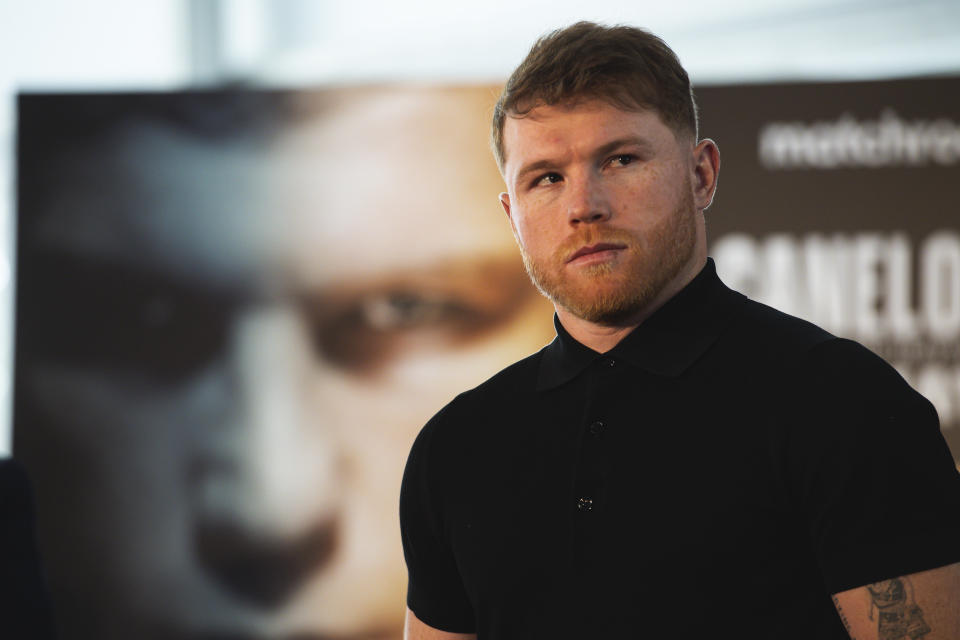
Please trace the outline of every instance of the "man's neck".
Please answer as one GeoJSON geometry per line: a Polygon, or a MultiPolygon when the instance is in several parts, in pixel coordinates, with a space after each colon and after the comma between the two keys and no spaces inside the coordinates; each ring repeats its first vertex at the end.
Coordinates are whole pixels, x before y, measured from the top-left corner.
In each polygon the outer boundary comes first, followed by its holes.
{"type": "Polygon", "coordinates": [[[664,304],[688,285],[704,267],[706,260],[705,255],[701,261],[697,260],[692,263],[665,286],[653,300],[639,311],[621,323],[613,324],[600,324],[578,317],[565,308],[555,305],[556,314],[564,328],[575,340],[595,351],[604,353],[610,350],[664,304]]]}

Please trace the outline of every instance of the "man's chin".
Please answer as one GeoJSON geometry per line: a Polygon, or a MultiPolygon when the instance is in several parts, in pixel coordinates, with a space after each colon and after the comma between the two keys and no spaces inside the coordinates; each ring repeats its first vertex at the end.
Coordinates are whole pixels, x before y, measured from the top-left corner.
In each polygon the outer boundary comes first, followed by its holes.
{"type": "Polygon", "coordinates": [[[401,640],[401,633],[363,633],[348,635],[329,634],[313,632],[307,632],[277,635],[269,635],[251,634],[243,632],[226,631],[197,634],[186,636],[182,640],[401,640]]]}
{"type": "Polygon", "coordinates": [[[402,631],[398,629],[385,630],[381,629],[360,630],[349,632],[329,632],[321,630],[294,630],[283,632],[267,632],[239,627],[226,626],[218,628],[211,628],[203,630],[179,630],[167,629],[159,635],[149,636],[150,640],[158,639],[169,640],[402,640],[402,631]]]}
{"type": "Polygon", "coordinates": [[[358,611],[355,619],[334,621],[320,614],[310,619],[294,619],[280,608],[273,610],[237,606],[204,611],[153,612],[140,618],[117,621],[99,637],[111,640],[134,637],[138,640],[402,640],[403,619],[386,620],[372,611],[367,616],[358,611]]]}
{"type": "Polygon", "coordinates": [[[605,287],[601,286],[590,290],[573,293],[569,291],[564,295],[551,298],[556,304],[575,316],[592,323],[604,325],[620,325],[640,315],[650,298],[644,291],[639,291],[635,288],[619,287],[605,287]]]}
{"type": "Polygon", "coordinates": [[[594,324],[604,326],[622,326],[636,323],[636,319],[642,314],[643,309],[642,305],[601,305],[583,306],[572,308],[565,305],[560,305],[576,317],[594,324]]]}

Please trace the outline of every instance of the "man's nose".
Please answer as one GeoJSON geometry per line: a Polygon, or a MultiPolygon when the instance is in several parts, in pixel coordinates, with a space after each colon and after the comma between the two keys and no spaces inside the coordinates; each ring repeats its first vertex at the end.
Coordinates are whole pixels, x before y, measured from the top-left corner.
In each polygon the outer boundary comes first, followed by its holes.
{"type": "Polygon", "coordinates": [[[611,210],[600,178],[588,170],[581,174],[573,171],[567,178],[567,188],[565,193],[569,223],[573,226],[584,224],[605,222],[611,218],[611,210]]]}
{"type": "Polygon", "coordinates": [[[286,599],[303,581],[330,560],[337,546],[338,483],[337,452],[326,429],[312,426],[306,396],[310,383],[311,350],[306,330],[293,310],[277,306],[248,310],[237,319],[223,374],[227,409],[220,424],[210,425],[211,437],[204,442],[190,470],[190,486],[196,498],[194,545],[203,567],[234,596],[264,606],[272,606],[286,599]]]}

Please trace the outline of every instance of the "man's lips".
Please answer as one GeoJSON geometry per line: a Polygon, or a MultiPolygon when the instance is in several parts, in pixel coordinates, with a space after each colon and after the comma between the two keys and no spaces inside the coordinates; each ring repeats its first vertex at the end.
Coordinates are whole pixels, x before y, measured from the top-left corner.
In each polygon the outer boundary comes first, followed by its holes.
{"type": "Polygon", "coordinates": [[[612,243],[599,243],[591,245],[587,245],[574,252],[567,260],[567,264],[585,256],[606,251],[614,251],[626,249],[626,246],[622,244],[612,243]]]}

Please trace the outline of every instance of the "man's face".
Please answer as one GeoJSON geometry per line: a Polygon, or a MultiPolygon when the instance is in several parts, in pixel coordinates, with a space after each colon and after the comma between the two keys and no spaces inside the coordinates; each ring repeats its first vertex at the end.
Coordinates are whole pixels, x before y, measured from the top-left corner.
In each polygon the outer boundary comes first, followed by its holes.
{"type": "Polygon", "coordinates": [[[484,146],[487,90],[358,92],[325,97],[316,117],[261,144],[239,139],[207,142],[154,121],[132,126],[105,143],[100,155],[75,157],[68,173],[75,176],[49,211],[38,212],[31,244],[54,266],[42,284],[48,317],[39,318],[41,347],[18,375],[37,422],[18,426],[17,454],[30,462],[39,495],[41,540],[66,638],[399,638],[406,578],[397,519],[399,484],[408,448],[423,423],[454,395],[543,344],[551,332],[543,303],[526,282],[507,229],[489,198],[500,180],[484,146]]]}
{"type": "Polygon", "coordinates": [[[507,117],[504,128],[506,194],[501,195],[531,278],[561,311],[600,324],[614,324],[634,318],[676,281],[689,276],[705,257],[705,238],[702,214],[697,209],[695,146],[683,136],[676,136],[653,111],[625,111],[597,99],[568,105],[539,106],[523,117],[507,117]]]}

